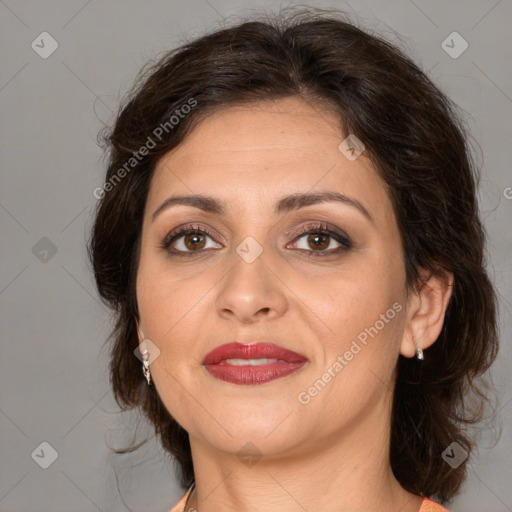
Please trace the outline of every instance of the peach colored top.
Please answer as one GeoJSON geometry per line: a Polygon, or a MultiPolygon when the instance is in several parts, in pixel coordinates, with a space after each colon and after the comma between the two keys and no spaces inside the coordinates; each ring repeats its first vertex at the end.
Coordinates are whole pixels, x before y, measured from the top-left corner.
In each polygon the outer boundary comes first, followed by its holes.
{"type": "MultiPolygon", "coordinates": [[[[421,506],[418,512],[448,512],[450,511],[437,502],[432,500],[425,496],[424,496],[422,501],[421,506]]],[[[169,512],[190,512],[185,510],[186,502],[188,498],[194,487],[194,483],[192,483],[185,493],[176,504],[169,512]]],[[[195,508],[189,511],[191,512],[195,512],[195,508]]]]}

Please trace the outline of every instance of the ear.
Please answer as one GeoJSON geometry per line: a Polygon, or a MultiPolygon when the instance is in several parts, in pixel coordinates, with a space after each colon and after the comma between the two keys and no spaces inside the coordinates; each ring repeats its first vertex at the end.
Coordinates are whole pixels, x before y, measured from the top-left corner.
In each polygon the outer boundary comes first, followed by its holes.
{"type": "Polygon", "coordinates": [[[424,350],[431,346],[437,339],[442,329],[448,304],[452,294],[454,279],[453,273],[445,271],[440,275],[433,275],[424,270],[420,270],[420,282],[419,289],[411,292],[407,300],[406,312],[407,318],[404,327],[404,333],[401,345],[400,352],[403,356],[410,358],[415,356],[416,343],[420,348],[424,350]]]}
{"type": "Polygon", "coordinates": [[[138,337],[139,341],[139,345],[145,338],[140,328],[139,321],[138,319],[135,320],[136,324],[138,337]]]}

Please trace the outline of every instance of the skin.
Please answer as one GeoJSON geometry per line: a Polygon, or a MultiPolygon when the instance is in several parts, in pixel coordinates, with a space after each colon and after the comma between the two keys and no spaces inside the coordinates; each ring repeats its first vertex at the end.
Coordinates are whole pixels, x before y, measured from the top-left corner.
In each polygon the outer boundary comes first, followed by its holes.
{"type": "Polygon", "coordinates": [[[254,511],[419,511],[422,497],[406,492],[394,477],[389,462],[390,416],[398,355],[414,357],[415,342],[424,349],[434,343],[441,330],[454,276],[443,280],[425,275],[426,284],[417,291],[407,289],[400,234],[386,187],[364,153],[352,162],[337,148],[343,139],[335,115],[298,97],[224,109],[204,119],[178,147],[167,153],[155,168],[145,209],[137,283],[139,339],[149,338],[161,352],[151,364],[152,380],[169,412],[189,434],[197,484],[186,508],[206,512],[225,510],[254,511]],[[235,340],[240,342],[269,341],[304,355],[309,362],[295,374],[256,386],[242,386],[214,379],[201,364],[205,355],[215,347],[235,340]],[[372,326],[397,302],[403,307],[359,352],[307,404],[299,403],[298,394],[309,389],[365,329],[372,326]],[[335,191],[360,201],[374,220],[370,220],[350,204],[328,202],[277,215],[272,211],[277,200],[286,194],[335,191]],[[170,195],[205,194],[226,202],[225,217],[185,205],[169,207],[152,220],[152,214],[170,195]],[[350,249],[326,256],[308,255],[308,250],[334,251],[343,245],[330,236],[316,241],[297,229],[323,221],[344,231],[352,242],[350,249]],[[192,256],[171,256],[161,245],[164,238],[176,227],[189,223],[213,233],[199,238],[201,253],[182,235],[170,248],[192,256]],[[264,251],[250,264],[235,250],[250,235],[264,251]],[[262,457],[250,465],[237,454],[250,441],[262,457]]]}

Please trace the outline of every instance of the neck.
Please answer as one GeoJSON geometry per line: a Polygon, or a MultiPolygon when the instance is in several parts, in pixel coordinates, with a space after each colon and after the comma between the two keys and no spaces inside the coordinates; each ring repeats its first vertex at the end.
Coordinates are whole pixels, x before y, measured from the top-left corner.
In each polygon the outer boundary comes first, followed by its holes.
{"type": "Polygon", "coordinates": [[[289,453],[276,456],[267,455],[252,464],[243,463],[235,453],[221,452],[197,437],[190,437],[196,484],[184,511],[211,512],[234,510],[245,512],[268,510],[277,512],[318,511],[329,511],[347,512],[377,510],[381,512],[419,512],[422,498],[403,489],[394,476],[389,463],[389,420],[383,425],[375,424],[375,417],[388,417],[375,409],[363,423],[359,422],[312,443],[306,441],[289,453]]]}

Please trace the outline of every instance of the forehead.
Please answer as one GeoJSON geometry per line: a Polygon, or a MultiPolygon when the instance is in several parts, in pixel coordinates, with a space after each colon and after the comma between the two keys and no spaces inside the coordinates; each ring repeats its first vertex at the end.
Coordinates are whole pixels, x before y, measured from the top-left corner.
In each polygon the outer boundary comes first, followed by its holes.
{"type": "Polygon", "coordinates": [[[299,98],[289,98],[267,102],[227,108],[216,112],[203,119],[189,134],[179,146],[168,153],[159,161],[152,180],[148,202],[152,206],[163,201],[171,194],[196,194],[215,195],[239,212],[250,207],[261,208],[265,201],[287,194],[330,190],[367,199],[375,203],[387,200],[382,181],[364,153],[354,161],[350,161],[338,148],[343,139],[338,116],[324,106],[311,104],[299,98]]]}

